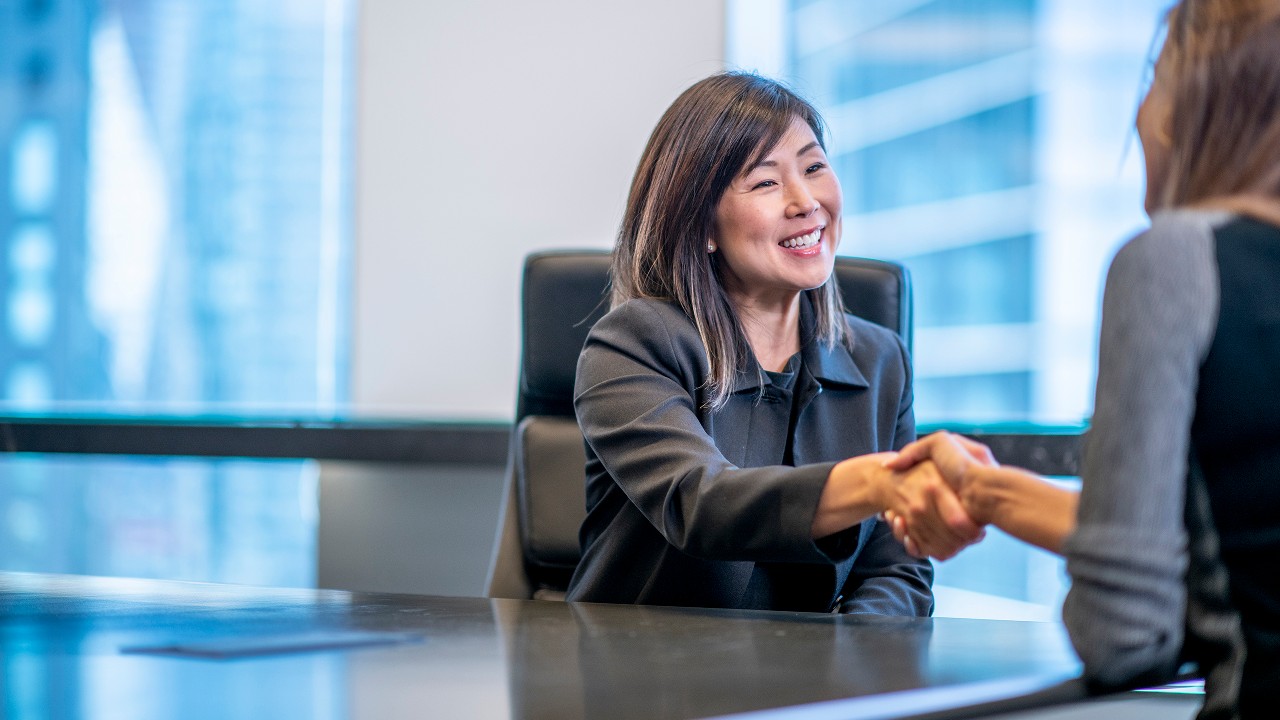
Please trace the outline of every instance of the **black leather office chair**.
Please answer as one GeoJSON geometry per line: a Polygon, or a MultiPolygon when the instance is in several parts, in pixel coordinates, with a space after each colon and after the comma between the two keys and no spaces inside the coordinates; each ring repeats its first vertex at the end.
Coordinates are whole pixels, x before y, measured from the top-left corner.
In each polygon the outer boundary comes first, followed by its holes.
{"type": "MultiPolygon", "coordinates": [[[[522,352],[516,418],[508,461],[505,498],[485,593],[491,597],[562,599],[570,577],[579,558],[578,530],[585,513],[584,446],[572,405],[576,363],[590,327],[608,310],[608,270],[611,256],[604,250],[539,252],[526,258],[522,291],[522,352]]],[[[841,257],[836,260],[836,273],[847,309],[852,313],[898,332],[910,347],[912,324],[911,288],[905,267],[885,261],[841,257]]]]}

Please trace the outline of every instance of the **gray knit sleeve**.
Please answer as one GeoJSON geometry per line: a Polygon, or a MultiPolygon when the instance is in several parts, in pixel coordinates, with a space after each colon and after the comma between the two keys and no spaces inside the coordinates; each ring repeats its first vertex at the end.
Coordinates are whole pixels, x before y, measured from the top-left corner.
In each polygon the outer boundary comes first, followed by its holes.
{"type": "Polygon", "coordinates": [[[1183,210],[1156,214],[1151,229],[1128,242],[1113,259],[1104,294],[1095,409],[1083,464],[1083,483],[1077,529],[1063,546],[1073,584],[1064,605],[1064,619],[1088,680],[1110,687],[1165,680],[1176,670],[1183,639],[1187,545],[1183,514],[1189,442],[1199,370],[1216,329],[1219,294],[1212,228],[1222,215],[1183,210]]]}

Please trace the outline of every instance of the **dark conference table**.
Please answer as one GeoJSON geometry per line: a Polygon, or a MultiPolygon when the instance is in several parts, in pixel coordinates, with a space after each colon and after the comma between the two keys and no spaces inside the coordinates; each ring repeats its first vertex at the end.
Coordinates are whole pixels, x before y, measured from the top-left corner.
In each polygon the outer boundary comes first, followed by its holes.
{"type": "Polygon", "coordinates": [[[2,717],[252,718],[695,718],[739,714],[752,718],[897,717],[937,713],[955,717],[955,708],[985,703],[1011,709],[1082,697],[1077,661],[1057,624],[955,619],[856,618],[844,616],[361,593],[0,572],[0,665],[4,666],[2,717]]]}

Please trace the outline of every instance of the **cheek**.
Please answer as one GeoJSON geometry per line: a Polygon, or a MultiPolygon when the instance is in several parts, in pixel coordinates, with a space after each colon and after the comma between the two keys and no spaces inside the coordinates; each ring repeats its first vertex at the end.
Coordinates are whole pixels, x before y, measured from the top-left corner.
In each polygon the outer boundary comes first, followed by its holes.
{"type": "Polygon", "coordinates": [[[842,187],[837,176],[833,172],[827,174],[822,183],[820,201],[830,215],[834,218],[838,217],[842,212],[843,198],[842,187]]]}
{"type": "Polygon", "coordinates": [[[775,223],[759,207],[753,207],[744,208],[734,216],[732,225],[734,238],[743,243],[754,244],[762,240],[771,238],[776,229],[775,223]]]}
{"type": "Polygon", "coordinates": [[[714,233],[718,236],[716,240],[722,244],[731,244],[749,237],[753,234],[753,227],[757,224],[756,211],[752,204],[741,199],[726,199],[721,202],[717,209],[714,233]]]}
{"type": "Polygon", "coordinates": [[[1143,152],[1147,187],[1146,208],[1151,211],[1161,194],[1164,183],[1164,175],[1167,169],[1169,150],[1163,126],[1164,116],[1160,107],[1148,99],[1139,109],[1136,125],[1143,152]]]}

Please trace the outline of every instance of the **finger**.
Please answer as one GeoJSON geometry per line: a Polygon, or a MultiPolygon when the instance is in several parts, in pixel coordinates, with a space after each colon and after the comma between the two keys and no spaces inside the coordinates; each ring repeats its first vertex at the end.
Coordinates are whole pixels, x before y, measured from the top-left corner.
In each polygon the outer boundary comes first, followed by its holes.
{"type": "Polygon", "coordinates": [[[890,524],[891,531],[894,536],[900,543],[904,543],[908,535],[907,525],[901,517],[895,516],[890,524]]]}
{"type": "Polygon", "coordinates": [[[976,542],[983,532],[983,528],[969,515],[961,501],[952,493],[938,493],[936,500],[937,512],[954,540],[960,543],[960,547],[976,542]]]}
{"type": "Polygon", "coordinates": [[[967,453],[984,464],[991,465],[999,465],[989,447],[983,443],[961,435],[956,435],[955,439],[967,453]]]}
{"type": "Polygon", "coordinates": [[[908,554],[918,558],[925,558],[929,556],[921,552],[912,538],[908,536],[904,536],[902,543],[908,554]]]}
{"type": "Polygon", "coordinates": [[[917,549],[924,553],[931,554],[956,543],[943,537],[947,531],[937,512],[932,495],[940,490],[949,493],[932,462],[924,462],[902,475],[898,480],[898,493],[893,514],[905,523],[917,549]]]}
{"type": "Polygon", "coordinates": [[[926,459],[930,456],[930,447],[936,436],[935,434],[908,444],[898,451],[896,457],[884,463],[884,467],[900,471],[905,470],[926,459]]]}
{"type": "Polygon", "coordinates": [[[955,507],[946,499],[955,497],[950,491],[931,487],[924,493],[928,508],[920,523],[913,524],[918,546],[933,556],[945,559],[953,555],[969,541],[958,531],[952,524],[960,524],[968,519],[961,508],[960,515],[963,520],[955,517],[955,507]]]}
{"type": "Polygon", "coordinates": [[[934,508],[930,505],[925,509],[918,509],[910,515],[910,520],[905,523],[914,544],[921,556],[935,556],[952,552],[952,548],[957,547],[957,541],[949,536],[950,532],[934,508]]]}
{"type": "Polygon", "coordinates": [[[927,509],[911,520],[912,535],[919,550],[942,561],[955,556],[960,550],[977,541],[983,531],[968,515],[959,499],[949,489],[939,485],[933,485],[924,489],[922,496],[926,503],[927,509]]]}

